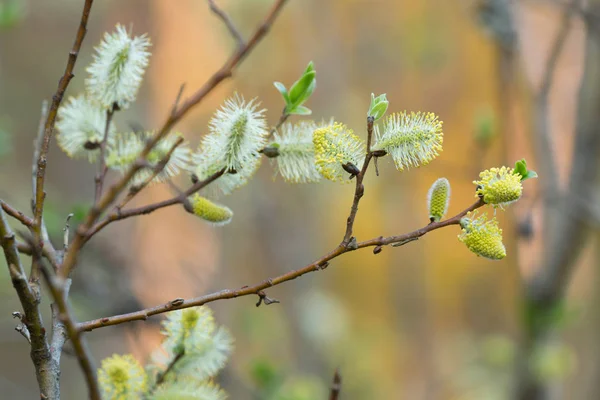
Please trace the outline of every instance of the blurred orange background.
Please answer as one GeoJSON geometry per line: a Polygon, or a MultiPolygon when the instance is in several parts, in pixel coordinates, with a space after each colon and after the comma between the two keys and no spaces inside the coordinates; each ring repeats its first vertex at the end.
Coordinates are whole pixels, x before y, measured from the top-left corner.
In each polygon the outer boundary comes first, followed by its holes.
{"type": "MultiPolygon", "coordinates": [[[[391,111],[434,111],[444,122],[444,152],[429,166],[398,173],[389,159],[380,163],[380,177],[369,174],[354,231],[359,240],[408,232],[428,224],[425,193],[437,177],[447,177],[453,187],[449,215],[454,215],[475,201],[473,181],[484,168],[512,164],[524,156],[535,171],[531,98],[539,86],[550,47],[561,20],[560,7],[535,1],[517,1],[515,18],[520,48],[507,79],[502,72],[503,53],[476,18],[477,1],[290,0],[268,34],[230,79],[216,89],[176,127],[195,146],[207,131],[207,123],[215,109],[236,91],[248,98],[257,97],[268,111],[269,123],[275,125],[284,104],[272,81],[293,83],[312,59],[317,71],[317,89],[307,104],[316,120],[335,118],[364,136],[370,94],[387,93],[391,111]],[[484,146],[475,138],[488,124],[494,137],[484,146]]],[[[512,362],[520,333],[520,300],[523,276],[530,276],[539,251],[540,217],[536,200],[537,180],[526,181],[523,200],[497,215],[504,230],[508,258],[495,262],[474,256],[457,239],[458,227],[441,229],[401,248],[387,247],[376,257],[367,249],[334,259],[329,268],[267,290],[281,304],[255,307],[255,296],[210,304],[218,322],[228,327],[237,341],[235,351],[219,381],[233,399],[262,399],[255,377],[256,367],[268,365],[279,373],[295,399],[325,398],[336,367],[342,372],[343,399],[508,399],[514,370],[512,362]],[[533,238],[519,238],[517,227],[532,218],[533,238]]],[[[309,263],[335,247],[343,236],[354,186],[329,183],[290,186],[275,175],[267,160],[249,185],[220,200],[235,211],[233,223],[217,229],[195,220],[179,206],[112,225],[87,246],[74,277],[72,300],[79,321],[131,311],[181,297],[193,297],[221,289],[253,284],[309,263]]],[[[129,0],[96,2],[68,96],[84,91],[85,69],[102,34],[119,22],[151,37],[153,55],[137,102],[115,118],[122,130],[135,123],[151,130],[162,126],[181,83],[185,83],[184,97],[200,87],[233,51],[234,44],[223,24],[211,13],[205,1],[129,0]]],[[[29,209],[32,146],[42,100],[51,96],[62,73],[79,19],[81,1],[25,1],[23,18],[13,26],[0,30],[0,130],[6,131],[5,152],[0,152],[0,197],[23,210],[29,209]]],[[[569,399],[599,398],[597,378],[600,356],[595,334],[598,325],[597,255],[589,245],[569,287],[569,319],[561,333],[563,351],[558,359],[550,358],[550,378],[561,384],[569,399]]],[[[557,66],[550,98],[551,129],[562,180],[570,163],[577,92],[582,72],[584,29],[576,17],[557,66]]],[[[15,331],[10,313],[20,308],[6,273],[0,279],[0,391],[9,398],[34,398],[38,394],[26,342],[15,331]]],[[[94,165],[70,160],[53,144],[49,160],[46,219],[57,244],[66,215],[92,201],[94,165]]],[[[148,321],[97,330],[86,335],[97,361],[116,352],[132,352],[142,360],[159,344],[159,316],[148,321]]],[[[219,1],[246,37],[256,28],[271,5],[271,0],[219,1]]],[[[84,398],[86,391],[74,357],[63,357],[62,387],[65,399],[84,398]]],[[[169,197],[171,188],[160,184],[137,198],[138,205],[169,197]]]]}

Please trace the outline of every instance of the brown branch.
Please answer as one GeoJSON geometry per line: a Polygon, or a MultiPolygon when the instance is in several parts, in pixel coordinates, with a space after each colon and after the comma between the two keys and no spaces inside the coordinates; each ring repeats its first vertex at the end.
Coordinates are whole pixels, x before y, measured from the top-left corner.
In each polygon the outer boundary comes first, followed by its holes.
{"type": "Polygon", "coordinates": [[[232,75],[234,70],[239,64],[256,46],[269,30],[287,0],[277,0],[273,5],[263,21],[245,45],[238,49],[210,79],[194,94],[179,107],[173,110],[162,127],[154,137],[147,142],[138,159],[129,169],[120,180],[110,187],[108,191],[102,196],[97,205],[90,210],[83,224],[79,227],[69,250],[65,257],[62,267],[59,272],[63,279],[69,276],[75,265],[77,254],[86,241],[87,232],[92,228],[102,213],[114,202],[117,197],[126,187],[137,171],[145,164],[144,160],[159,141],[169,133],[172,127],[186,115],[191,109],[197,105],[215,88],[223,81],[232,75]]]}
{"type": "MultiPolygon", "coordinates": [[[[169,372],[173,370],[173,369],[177,363],[179,361],[183,358],[184,354],[184,350],[182,350],[171,360],[164,371],[158,374],[155,384],[155,387],[157,387],[164,382],[169,372]]],[[[152,393],[152,391],[149,392],[152,393]]]]}
{"type": "Polygon", "coordinates": [[[85,243],[101,230],[111,223],[117,221],[141,215],[146,215],[163,208],[178,204],[183,204],[187,197],[197,192],[220,177],[225,173],[225,169],[222,169],[209,177],[205,180],[196,183],[180,195],[174,197],[169,199],[143,206],[126,210],[121,210],[117,208],[103,219],[92,227],[84,236],[84,243],[85,243]]]}
{"type": "Polygon", "coordinates": [[[183,143],[184,139],[180,136],[172,146],[164,158],[154,167],[151,175],[141,183],[137,185],[132,186],[129,191],[125,198],[116,206],[117,213],[130,202],[133,198],[156,178],[163,170],[166,166],[177,147],[183,143]]]}
{"type": "Polygon", "coordinates": [[[228,30],[231,35],[235,40],[238,47],[241,48],[244,46],[244,40],[238,29],[235,26],[233,22],[229,16],[215,4],[214,0],[207,0],[209,4],[211,10],[217,17],[221,19],[226,26],[228,30]]]}
{"type": "Polygon", "coordinates": [[[565,6],[560,26],[549,52],[545,65],[540,87],[536,95],[535,102],[535,107],[536,111],[535,115],[537,130],[535,137],[537,144],[536,148],[538,149],[537,160],[544,187],[543,190],[547,194],[546,199],[554,198],[559,194],[557,169],[552,142],[549,115],[549,96],[558,62],[571,28],[572,17],[579,3],[579,0],[572,0],[569,4],[565,6]]]}
{"type": "Polygon", "coordinates": [[[345,234],[341,245],[347,247],[350,243],[352,238],[352,233],[353,227],[358,210],[358,207],[360,200],[364,194],[364,186],[362,182],[367,171],[371,160],[374,154],[370,150],[373,129],[374,119],[373,117],[367,117],[367,153],[361,170],[356,176],[356,181],[354,198],[350,214],[347,220],[347,224],[345,234]]]}
{"type": "Polygon", "coordinates": [[[333,380],[333,382],[330,389],[330,393],[329,400],[338,400],[341,390],[342,379],[338,369],[336,369],[333,380]]]}
{"type": "Polygon", "coordinates": [[[33,219],[32,219],[28,217],[22,212],[14,208],[5,202],[1,200],[0,201],[0,205],[2,209],[5,212],[12,217],[16,219],[20,222],[25,226],[29,228],[33,225],[33,219]]]}
{"type": "Polygon", "coordinates": [[[18,252],[18,247],[14,235],[4,216],[4,213],[0,207],[0,242],[2,246],[12,283],[19,298],[25,316],[22,320],[29,333],[31,348],[30,356],[34,365],[40,393],[47,398],[59,398],[59,383],[57,374],[58,368],[51,358],[46,336],[46,332],[40,311],[38,299],[32,290],[25,274],[18,252]]]}
{"type": "Polygon", "coordinates": [[[94,205],[97,204],[102,193],[103,184],[107,173],[106,158],[106,150],[110,128],[114,113],[116,110],[116,104],[106,111],[106,119],[105,128],[104,132],[103,139],[100,145],[100,155],[98,165],[98,170],[97,174],[95,178],[95,188],[94,205]]]}
{"type": "MultiPolygon", "coordinates": [[[[50,269],[44,266],[41,251],[34,238],[29,237],[25,237],[29,244],[33,250],[33,257],[37,259],[37,262],[40,266],[40,270],[48,287],[49,291],[54,302],[52,306],[54,322],[55,335],[66,335],[71,340],[79,365],[82,370],[88,389],[90,400],[101,400],[100,391],[96,374],[96,369],[94,365],[93,360],[87,345],[81,333],[77,328],[77,323],[73,315],[67,300],[68,289],[70,286],[70,280],[63,281],[50,269]]],[[[64,344],[66,338],[52,337],[53,344],[64,344]]],[[[51,350],[55,355],[63,349],[54,349],[51,350]]],[[[56,362],[55,358],[51,361],[56,362]]],[[[59,366],[57,372],[60,371],[59,366]]]]}
{"type": "Polygon", "coordinates": [[[467,213],[485,205],[480,198],[478,201],[452,218],[436,223],[431,223],[422,228],[403,235],[386,237],[379,237],[358,243],[355,248],[345,247],[341,244],[329,253],[315,261],[299,269],[290,271],[277,277],[270,278],[260,283],[250,286],[245,286],[239,289],[228,289],[202,296],[186,300],[180,299],[173,300],[164,304],[130,313],[107,317],[81,323],[77,326],[80,331],[91,331],[102,327],[116,325],[131,321],[144,320],[151,316],[175,310],[198,306],[219,300],[236,298],[241,296],[256,295],[260,291],[297,278],[308,273],[321,270],[327,265],[329,261],[345,253],[358,249],[376,246],[383,246],[423,236],[429,232],[451,225],[458,225],[461,220],[467,213]]]}
{"type": "Polygon", "coordinates": [[[73,76],[73,71],[82,43],[87,32],[87,24],[93,0],[85,0],[81,18],[74,43],[68,57],[68,61],[63,75],[59,81],[57,90],[53,96],[44,127],[44,133],[42,142],[37,160],[35,200],[34,221],[34,231],[35,239],[40,242],[43,210],[45,195],[44,188],[47,160],[47,156],[54,129],[59,106],[62,101],[65,92],[73,76]]]}

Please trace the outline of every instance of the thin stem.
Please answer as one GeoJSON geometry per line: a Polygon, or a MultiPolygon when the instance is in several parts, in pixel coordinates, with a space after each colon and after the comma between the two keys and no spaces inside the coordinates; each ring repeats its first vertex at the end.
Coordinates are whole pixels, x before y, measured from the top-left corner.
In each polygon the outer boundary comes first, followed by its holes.
{"type": "Polygon", "coordinates": [[[179,361],[183,358],[184,354],[185,354],[183,350],[177,354],[169,363],[165,370],[163,372],[159,373],[156,380],[155,387],[157,387],[164,382],[169,372],[173,370],[177,363],[179,361]]]}
{"type": "Polygon", "coordinates": [[[62,77],[60,78],[57,90],[53,96],[44,127],[44,132],[37,161],[34,210],[34,234],[36,241],[40,241],[45,194],[44,189],[47,160],[47,156],[54,129],[59,106],[62,101],[65,92],[73,76],[73,71],[82,44],[87,31],[87,25],[93,1],[94,0],[85,0],[83,9],[79,25],[74,43],[68,57],[68,61],[62,77]]]}
{"type": "MultiPolygon", "coordinates": [[[[94,362],[86,342],[77,328],[77,324],[67,301],[66,284],[67,281],[60,281],[60,278],[49,272],[47,268],[42,267],[41,270],[50,291],[55,306],[58,311],[56,315],[63,327],[59,329],[65,329],[72,344],[80,367],[82,369],[88,390],[90,400],[101,400],[100,391],[98,384],[94,362]]],[[[42,262],[41,257],[39,262],[42,262]]],[[[57,334],[62,334],[58,331],[57,334]]]]}
{"type": "Polygon", "coordinates": [[[157,175],[161,173],[166,166],[177,147],[183,143],[184,139],[180,136],[172,146],[165,157],[154,167],[151,175],[138,185],[132,186],[130,190],[126,196],[116,207],[117,212],[127,205],[133,198],[155,179],[157,175]]]}
{"type": "Polygon", "coordinates": [[[244,41],[242,36],[227,13],[226,13],[215,4],[214,0],[207,0],[209,4],[211,10],[217,17],[221,19],[227,28],[231,35],[235,40],[238,47],[241,48],[244,46],[244,41]]]}
{"type": "Polygon", "coordinates": [[[174,205],[181,204],[191,195],[197,192],[220,177],[225,173],[225,168],[208,177],[205,181],[199,181],[188,189],[182,194],[169,199],[143,206],[126,210],[116,209],[102,220],[89,229],[89,230],[84,236],[84,244],[92,237],[109,224],[113,222],[136,216],[149,214],[160,209],[174,205]]]}
{"type": "Polygon", "coordinates": [[[105,128],[104,132],[103,139],[100,145],[100,154],[98,166],[98,171],[95,180],[95,190],[94,205],[97,205],[98,202],[102,193],[103,184],[106,176],[107,171],[106,160],[106,150],[110,128],[110,126],[115,110],[114,106],[106,111],[106,119],[105,128]]]}
{"type": "Polygon", "coordinates": [[[16,219],[20,222],[25,226],[29,228],[33,226],[34,220],[28,217],[22,212],[9,205],[9,204],[1,200],[0,201],[0,206],[7,214],[16,219]]]}
{"type": "Polygon", "coordinates": [[[239,289],[228,289],[202,296],[186,300],[178,299],[156,306],[130,313],[101,318],[81,323],[78,326],[79,331],[91,331],[102,327],[115,325],[138,320],[145,320],[151,316],[181,309],[202,305],[219,300],[229,299],[256,294],[260,291],[297,278],[308,273],[321,270],[327,265],[329,261],[356,249],[378,246],[383,246],[407,240],[411,238],[420,237],[432,231],[445,227],[459,224],[461,218],[465,216],[467,213],[485,205],[480,198],[477,202],[453,217],[441,222],[431,223],[417,230],[403,235],[386,237],[379,237],[357,243],[355,248],[345,247],[341,244],[327,254],[306,266],[266,280],[254,285],[243,287],[239,289]]]}
{"type": "Polygon", "coordinates": [[[330,393],[329,400],[338,400],[341,390],[342,379],[338,369],[336,369],[333,380],[330,390],[330,393]]]}
{"type": "Polygon", "coordinates": [[[358,210],[358,207],[360,200],[364,194],[364,189],[363,180],[373,155],[374,154],[370,151],[371,139],[373,131],[374,117],[367,117],[367,152],[361,171],[356,176],[355,192],[350,214],[347,219],[346,231],[342,242],[342,246],[348,246],[352,238],[353,227],[358,210]]]}

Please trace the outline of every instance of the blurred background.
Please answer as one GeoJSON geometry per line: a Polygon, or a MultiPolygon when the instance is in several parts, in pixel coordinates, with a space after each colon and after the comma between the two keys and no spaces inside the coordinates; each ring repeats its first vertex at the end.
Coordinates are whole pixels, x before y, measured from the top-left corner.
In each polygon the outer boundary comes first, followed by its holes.
{"type": "MultiPolygon", "coordinates": [[[[599,238],[593,216],[578,214],[573,236],[548,238],[544,216],[562,213],[549,207],[542,186],[551,178],[562,188],[574,187],[573,160],[599,155],[579,154],[575,143],[579,83],[583,76],[586,35],[579,8],[565,18],[565,7],[557,1],[514,1],[509,14],[506,0],[458,1],[435,0],[290,0],[268,35],[230,78],[176,126],[196,146],[214,110],[233,92],[260,99],[271,124],[276,123],[284,103],[272,83],[279,80],[289,86],[313,59],[319,85],[307,104],[316,120],[336,118],[363,135],[370,94],[387,93],[391,111],[434,111],[444,122],[444,153],[428,166],[399,173],[388,158],[381,161],[379,178],[369,173],[354,232],[359,240],[408,232],[428,224],[425,193],[437,177],[447,177],[453,186],[449,215],[456,214],[475,201],[473,181],[483,168],[513,164],[523,156],[542,178],[525,182],[524,198],[504,212],[497,211],[509,256],[497,263],[473,255],[457,239],[458,227],[439,230],[401,248],[386,248],[376,257],[367,249],[334,260],[329,268],[267,290],[282,303],[255,308],[255,296],[210,304],[217,321],[229,328],[236,340],[236,350],[218,381],[235,399],[325,400],[336,367],[343,377],[342,399],[419,399],[600,398],[600,344],[599,238]],[[543,272],[550,250],[559,251],[562,243],[568,254],[563,288],[548,308],[525,301],[530,281],[543,272]],[[547,62],[561,30],[566,30],[555,64],[547,62]],[[553,70],[547,98],[543,89],[549,63],[553,70]],[[556,161],[553,177],[543,176],[548,159],[556,161]],[[543,147],[543,133],[550,135],[552,153],[543,147]],[[542,391],[546,397],[530,396],[527,385],[542,391]]],[[[330,183],[291,186],[275,176],[266,160],[249,185],[220,200],[236,212],[231,225],[213,229],[177,207],[111,225],[86,247],[75,275],[71,299],[79,321],[136,310],[180,297],[193,297],[221,289],[249,285],[305,265],[334,248],[342,238],[354,187],[330,183]]],[[[54,93],[78,24],[83,1],[0,0],[0,197],[22,210],[29,210],[32,149],[42,102],[54,93]]],[[[115,118],[120,129],[138,125],[150,130],[162,126],[182,82],[189,96],[220,66],[235,46],[227,31],[202,0],[116,0],[95,2],[86,39],[67,96],[84,91],[85,70],[103,33],[119,22],[151,37],[153,55],[137,102],[115,118]]],[[[48,166],[46,222],[55,243],[60,243],[65,216],[72,211],[80,219],[93,197],[95,165],[69,159],[53,143],[48,166]]],[[[0,273],[0,392],[4,398],[25,399],[39,396],[26,342],[15,330],[11,312],[20,308],[7,273],[0,273]]],[[[102,329],[86,334],[97,362],[111,354],[129,352],[144,361],[160,342],[160,316],[146,321],[102,329]]],[[[247,37],[259,24],[273,0],[218,1],[247,37]]],[[[65,399],[83,399],[87,393],[74,356],[63,356],[62,386],[65,399]]],[[[159,184],[137,196],[137,206],[171,196],[170,187],[159,184]]]]}

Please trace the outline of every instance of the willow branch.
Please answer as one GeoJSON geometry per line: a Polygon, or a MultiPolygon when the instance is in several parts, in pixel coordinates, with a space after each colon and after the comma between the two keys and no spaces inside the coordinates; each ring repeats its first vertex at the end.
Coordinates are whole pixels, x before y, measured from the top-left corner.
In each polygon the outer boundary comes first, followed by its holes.
{"type": "MultiPolygon", "coordinates": [[[[78,331],[76,322],[66,298],[66,281],[61,281],[60,278],[49,272],[47,268],[40,268],[47,284],[55,305],[53,312],[60,322],[59,329],[64,329],[73,346],[79,365],[82,370],[88,389],[90,400],[101,400],[99,387],[96,375],[96,371],[91,354],[85,341],[80,332],[78,331]]],[[[54,338],[59,344],[61,340],[64,344],[64,339],[60,338],[54,338]]],[[[64,335],[63,332],[58,331],[56,335],[64,335]]]]}
{"type": "Polygon", "coordinates": [[[367,153],[360,172],[356,176],[356,181],[354,198],[350,213],[347,219],[347,224],[345,234],[342,243],[343,246],[348,246],[352,238],[353,227],[358,210],[358,207],[360,200],[364,194],[364,186],[362,182],[367,171],[371,160],[374,154],[370,150],[373,130],[374,118],[369,116],[367,119],[367,153]]]}
{"type": "Polygon", "coordinates": [[[338,369],[336,369],[331,387],[330,388],[330,393],[329,400],[338,400],[341,391],[342,379],[338,369]]]}
{"type": "Polygon", "coordinates": [[[106,150],[110,128],[110,125],[112,121],[115,110],[115,105],[106,111],[106,115],[105,128],[104,132],[103,139],[100,145],[100,155],[98,165],[98,171],[95,180],[95,189],[94,204],[98,204],[97,203],[101,195],[104,182],[107,173],[106,158],[106,150]]]}
{"type": "Polygon", "coordinates": [[[308,273],[321,270],[332,260],[346,253],[363,248],[384,246],[405,241],[412,238],[419,238],[432,231],[452,225],[459,225],[460,219],[468,213],[484,205],[481,199],[455,216],[444,221],[429,224],[412,232],[397,236],[379,237],[357,243],[355,248],[340,245],[330,252],[313,262],[303,267],[263,281],[257,284],[236,289],[228,289],[198,297],[189,299],[176,299],[160,305],[129,313],[97,319],[78,324],[79,331],[91,331],[102,327],[115,325],[138,320],[145,320],[151,316],[168,312],[175,310],[198,306],[220,300],[236,298],[242,296],[255,295],[260,291],[297,278],[308,273]]]}
{"type": "Polygon", "coordinates": [[[235,40],[238,47],[241,48],[244,46],[244,40],[238,29],[235,26],[233,22],[227,13],[226,13],[215,4],[214,0],[207,0],[209,4],[211,10],[218,18],[222,20],[231,35],[235,40]]]}
{"type": "Polygon", "coordinates": [[[37,160],[34,220],[34,231],[35,239],[39,242],[41,234],[42,217],[45,195],[44,189],[47,160],[47,156],[54,129],[59,106],[64,96],[66,90],[73,76],[73,72],[82,43],[87,32],[87,25],[93,1],[94,0],[85,0],[81,18],[74,43],[68,57],[68,61],[62,77],[60,78],[57,90],[53,96],[44,127],[44,133],[42,142],[37,160]]]}
{"type": "Polygon", "coordinates": [[[540,167],[540,172],[543,177],[544,189],[548,199],[554,199],[559,193],[556,162],[553,149],[552,142],[550,124],[549,95],[554,80],[554,76],[560,56],[564,48],[566,40],[570,31],[572,18],[579,3],[579,0],[572,0],[570,4],[566,5],[558,31],[550,49],[548,57],[546,61],[540,87],[535,100],[537,131],[535,137],[537,141],[538,155],[537,160],[540,167]]]}
{"type": "Polygon", "coordinates": [[[277,17],[287,0],[277,0],[273,5],[265,18],[248,41],[233,54],[223,65],[201,88],[180,106],[172,109],[171,113],[162,127],[154,137],[147,142],[139,157],[138,161],[127,170],[122,178],[108,189],[106,193],[101,197],[97,205],[90,210],[84,222],[77,230],[76,234],[59,272],[63,279],[69,276],[76,263],[77,254],[86,241],[87,232],[92,228],[99,218],[115,200],[120,193],[124,190],[137,171],[144,166],[146,157],[161,139],[165,137],[175,124],[181,120],[189,111],[197,105],[215,88],[223,81],[232,75],[234,70],[240,63],[256,46],[266,34],[277,17]]]}
{"type": "Polygon", "coordinates": [[[20,222],[25,226],[29,228],[33,225],[33,219],[28,217],[22,212],[14,208],[4,201],[0,200],[0,205],[2,209],[7,214],[16,219],[20,222]]]}
{"type": "Polygon", "coordinates": [[[181,137],[179,137],[169,150],[165,157],[154,167],[151,175],[141,183],[139,185],[135,185],[130,188],[130,190],[126,196],[116,207],[117,212],[127,205],[135,196],[152,182],[163,170],[166,166],[177,147],[183,143],[184,139],[181,137]]]}
{"type": "Polygon", "coordinates": [[[122,210],[117,208],[96,224],[84,235],[84,243],[108,225],[113,222],[141,215],[146,215],[163,208],[179,204],[183,204],[189,196],[197,192],[220,177],[225,173],[225,168],[208,177],[206,180],[197,182],[184,192],[182,194],[169,199],[139,207],[126,210],[122,210]]]}
{"type": "Polygon", "coordinates": [[[39,307],[39,302],[28,281],[18,253],[18,248],[15,237],[4,216],[4,213],[0,207],[0,242],[2,246],[12,283],[17,294],[25,316],[22,320],[29,332],[31,350],[30,355],[35,368],[38,384],[42,395],[48,398],[56,398],[51,396],[58,394],[58,379],[54,379],[51,356],[39,307]]]}

